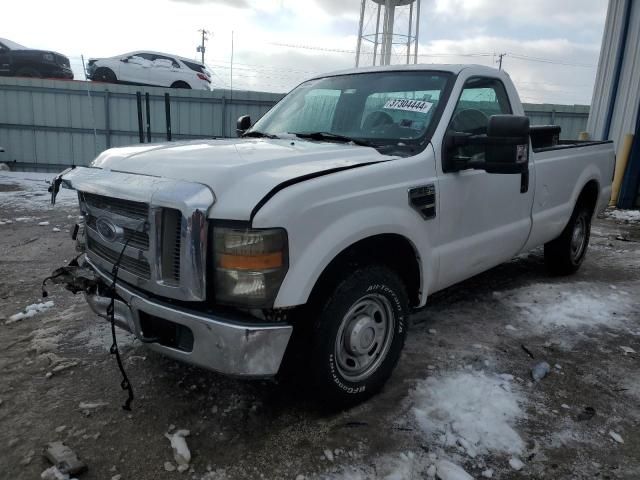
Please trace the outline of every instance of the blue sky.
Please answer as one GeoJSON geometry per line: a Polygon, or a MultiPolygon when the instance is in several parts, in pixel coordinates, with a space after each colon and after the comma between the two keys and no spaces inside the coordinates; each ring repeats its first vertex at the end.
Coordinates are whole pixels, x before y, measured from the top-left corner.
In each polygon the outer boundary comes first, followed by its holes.
{"type": "MultiPolygon", "coordinates": [[[[60,9],[60,3],[41,0],[21,0],[3,8],[3,36],[31,47],[51,49],[68,55],[79,78],[82,74],[81,57],[111,56],[138,49],[150,49],[191,57],[197,57],[198,29],[204,27],[211,31],[206,60],[215,74],[214,80],[219,88],[231,85],[231,36],[234,31],[234,88],[286,91],[310,75],[353,66],[360,0],[134,0],[65,0],[65,9],[60,9]],[[75,27],[66,29],[60,26],[71,24],[75,27]]],[[[419,51],[421,63],[469,63],[494,64],[493,53],[506,52],[504,67],[514,80],[524,101],[574,104],[590,104],[607,5],[607,0],[422,0],[421,34],[419,51]],[[471,53],[488,54],[480,57],[460,56],[471,53]]]]}

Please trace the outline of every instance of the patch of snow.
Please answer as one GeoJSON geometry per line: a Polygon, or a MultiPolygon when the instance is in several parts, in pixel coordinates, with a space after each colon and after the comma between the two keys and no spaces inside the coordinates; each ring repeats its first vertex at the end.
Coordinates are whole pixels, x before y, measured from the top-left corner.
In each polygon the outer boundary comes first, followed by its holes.
{"type": "MultiPolygon", "coordinates": [[[[329,467],[331,470],[325,474],[320,475],[319,477],[309,476],[309,478],[316,478],[338,480],[411,480],[421,478],[434,478],[436,473],[436,466],[435,468],[436,457],[431,453],[428,455],[409,451],[391,455],[390,454],[378,456],[373,459],[365,465],[350,465],[343,467],[343,471],[336,471],[334,466],[329,467]]],[[[308,478],[301,474],[302,478],[308,478]]]]}
{"type": "Polygon", "coordinates": [[[323,452],[325,458],[331,462],[335,461],[334,460],[334,456],[333,452],[329,449],[325,449],[323,452]]]}
{"type": "Polygon", "coordinates": [[[624,355],[631,353],[636,353],[636,352],[633,348],[626,346],[620,346],[620,347],[623,351],[626,354],[624,355]]]}
{"type": "Polygon", "coordinates": [[[620,210],[614,209],[605,211],[605,216],[612,218],[616,220],[634,222],[640,222],[640,210],[620,210]]]}
{"type": "MultiPolygon", "coordinates": [[[[0,183],[5,184],[10,184],[19,186],[21,190],[5,192],[0,192],[0,200],[4,206],[11,207],[14,211],[35,210],[50,210],[59,206],[57,205],[70,206],[77,206],[77,193],[72,190],[61,188],[56,199],[57,206],[51,205],[50,200],[51,197],[48,191],[49,184],[56,174],[52,173],[18,172],[8,172],[2,171],[0,174],[0,183]]],[[[24,222],[32,219],[28,217],[23,217],[24,222]]]]}
{"type": "MultiPolygon", "coordinates": [[[[81,344],[91,350],[100,350],[109,351],[112,344],[112,336],[110,323],[102,319],[98,319],[93,323],[89,324],[87,328],[74,336],[74,340],[79,340],[81,344]]],[[[136,337],[132,334],[124,330],[118,328],[116,331],[118,345],[121,350],[131,348],[136,341],[136,337]]]]}
{"type": "Polygon", "coordinates": [[[467,473],[463,468],[447,460],[441,459],[436,462],[436,474],[439,479],[444,480],[474,480],[472,476],[467,473]]]}
{"type": "Polygon", "coordinates": [[[43,312],[54,306],[54,301],[48,301],[46,302],[28,305],[23,311],[10,316],[9,319],[4,324],[9,324],[28,318],[32,317],[39,313],[43,312]]]}
{"type": "Polygon", "coordinates": [[[82,410],[91,410],[100,408],[109,405],[107,404],[109,403],[100,401],[98,402],[80,402],[78,407],[82,410]]]}
{"type": "Polygon", "coordinates": [[[508,292],[501,301],[516,308],[520,313],[522,318],[534,326],[542,328],[565,327],[569,328],[586,327],[607,324],[612,324],[626,320],[628,313],[631,309],[631,300],[614,291],[604,294],[582,283],[575,283],[566,284],[535,284],[508,292]]]}
{"type": "Polygon", "coordinates": [[[483,471],[482,471],[481,475],[485,478],[492,478],[494,473],[494,470],[492,469],[487,469],[483,471]]]}
{"type": "Polygon", "coordinates": [[[501,452],[520,455],[524,448],[523,440],[514,428],[516,421],[524,416],[521,406],[524,402],[518,386],[499,376],[476,372],[465,372],[447,375],[439,378],[430,377],[420,383],[412,393],[413,409],[415,417],[420,428],[424,433],[444,446],[452,446],[461,445],[470,456],[492,452],[501,452]]]}
{"type": "Polygon", "coordinates": [[[40,478],[43,480],[69,480],[69,475],[60,471],[56,466],[52,466],[41,473],[40,478]]]}
{"type": "Polygon", "coordinates": [[[188,466],[191,460],[191,454],[187,444],[185,438],[190,435],[190,430],[181,429],[172,434],[165,434],[165,437],[170,441],[173,452],[174,458],[179,467],[182,466],[188,466]]]}
{"type": "Polygon", "coordinates": [[[524,463],[519,459],[515,457],[511,457],[509,461],[509,465],[515,470],[517,471],[521,470],[524,466],[524,463]]]}
{"type": "Polygon", "coordinates": [[[48,226],[50,223],[47,221],[43,221],[38,223],[39,226],[48,226]]]}

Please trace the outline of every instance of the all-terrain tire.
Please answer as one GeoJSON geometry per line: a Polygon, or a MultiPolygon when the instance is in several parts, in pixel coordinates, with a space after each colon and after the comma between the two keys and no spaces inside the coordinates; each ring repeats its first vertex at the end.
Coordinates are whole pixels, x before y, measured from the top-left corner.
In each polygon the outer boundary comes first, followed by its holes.
{"type": "Polygon", "coordinates": [[[382,266],[363,266],[345,275],[340,283],[318,303],[320,310],[316,315],[311,334],[311,350],[307,372],[311,375],[313,389],[326,408],[345,408],[364,401],[380,390],[390,376],[398,361],[406,339],[409,317],[409,304],[405,287],[396,273],[382,266]]]}
{"type": "Polygon", "coordinates": [[[544,249],[544,256],[545,264],[549,272],[555,275],[568,275],[576,272],[580,267],[586,255],[590,236],[591,220],[593,211],[589,206],[582,203],[578,203],[575,208],[567,225],[560,235],[555,239],[545,244],[544,249]]]}

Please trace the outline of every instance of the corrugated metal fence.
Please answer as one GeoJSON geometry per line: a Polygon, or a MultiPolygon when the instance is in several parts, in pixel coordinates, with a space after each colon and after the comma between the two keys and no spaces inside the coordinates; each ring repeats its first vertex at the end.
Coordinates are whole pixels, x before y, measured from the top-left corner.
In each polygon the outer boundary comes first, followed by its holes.
{"type": "Polygon", "coordinates": [[[138,114],[136,92],[142,92],[142,103],[144,138],[147,140],[145,94],[149,94],[151,141],[166,141],[165,93],[169,93],[172,140],[235,136],[235,123],[238,116],[248,114],[254,119],[261,117],[283,95],[260,92],[217,90],[211,92],[203,91],[106,84],[87,82],[0,78],[0,146],[4,147],[6,153],[0,153],[0,162],[16,162],[15,167],[20,168],[55,170],[71,165],[86,165],[106,148],[139,143],[138,114]]]}
{"type": "MultiPolygon", "coordinates": [[[[70,165],[86,165],[102,151],[111,147],[139,143],[138,114],[136,92],[141,92],[144,134],[145,142],[147,121],[144,95],[149,94],[151,141],[166,140],[165,93],[170,94],[171,129],[173,140],[235,136],[235,121],[240,115],[249,114],[254,121],[259,118],[281,98],[281,94],[244,91],[215,90],[211,92],[69,81],[71,82],[31,79],[0,78],[0,144],[6,151],[0,154],[0,162],[13,163],[12,168],[20,169],[59,170],[70,165]]],[[[531,118],[532,124],[557,124],[562,126],[562,138],[576,138],[578,133],[585,129],[589,107],[579,106],[525,104],[525,111],[531,118]]]]}

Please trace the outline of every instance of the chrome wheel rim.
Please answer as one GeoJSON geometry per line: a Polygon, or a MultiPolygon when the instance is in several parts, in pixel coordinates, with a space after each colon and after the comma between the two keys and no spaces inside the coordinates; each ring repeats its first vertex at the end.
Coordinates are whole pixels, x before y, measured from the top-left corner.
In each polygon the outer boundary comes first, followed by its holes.
{"type": "Polygon", "coordinates": [[[571,250],[571,254],[574,261],[579,260],[583,253],[586,243],[587,225],[586,220],[583,216],[579,216],[576,220],[572,234],[571,242],[570,246],[571,250]]]}
{"type": "Polygon", "coordinates": [[[376,294],[369,294],[356,301],[343,318],[337,334],[335,348],[336,365],[339,372],[347,381],[356,382],[368,377],[378,368],[388,353],[393,337],[395,326],[395,316],[390,302],[386,297],[376,294]]]}

